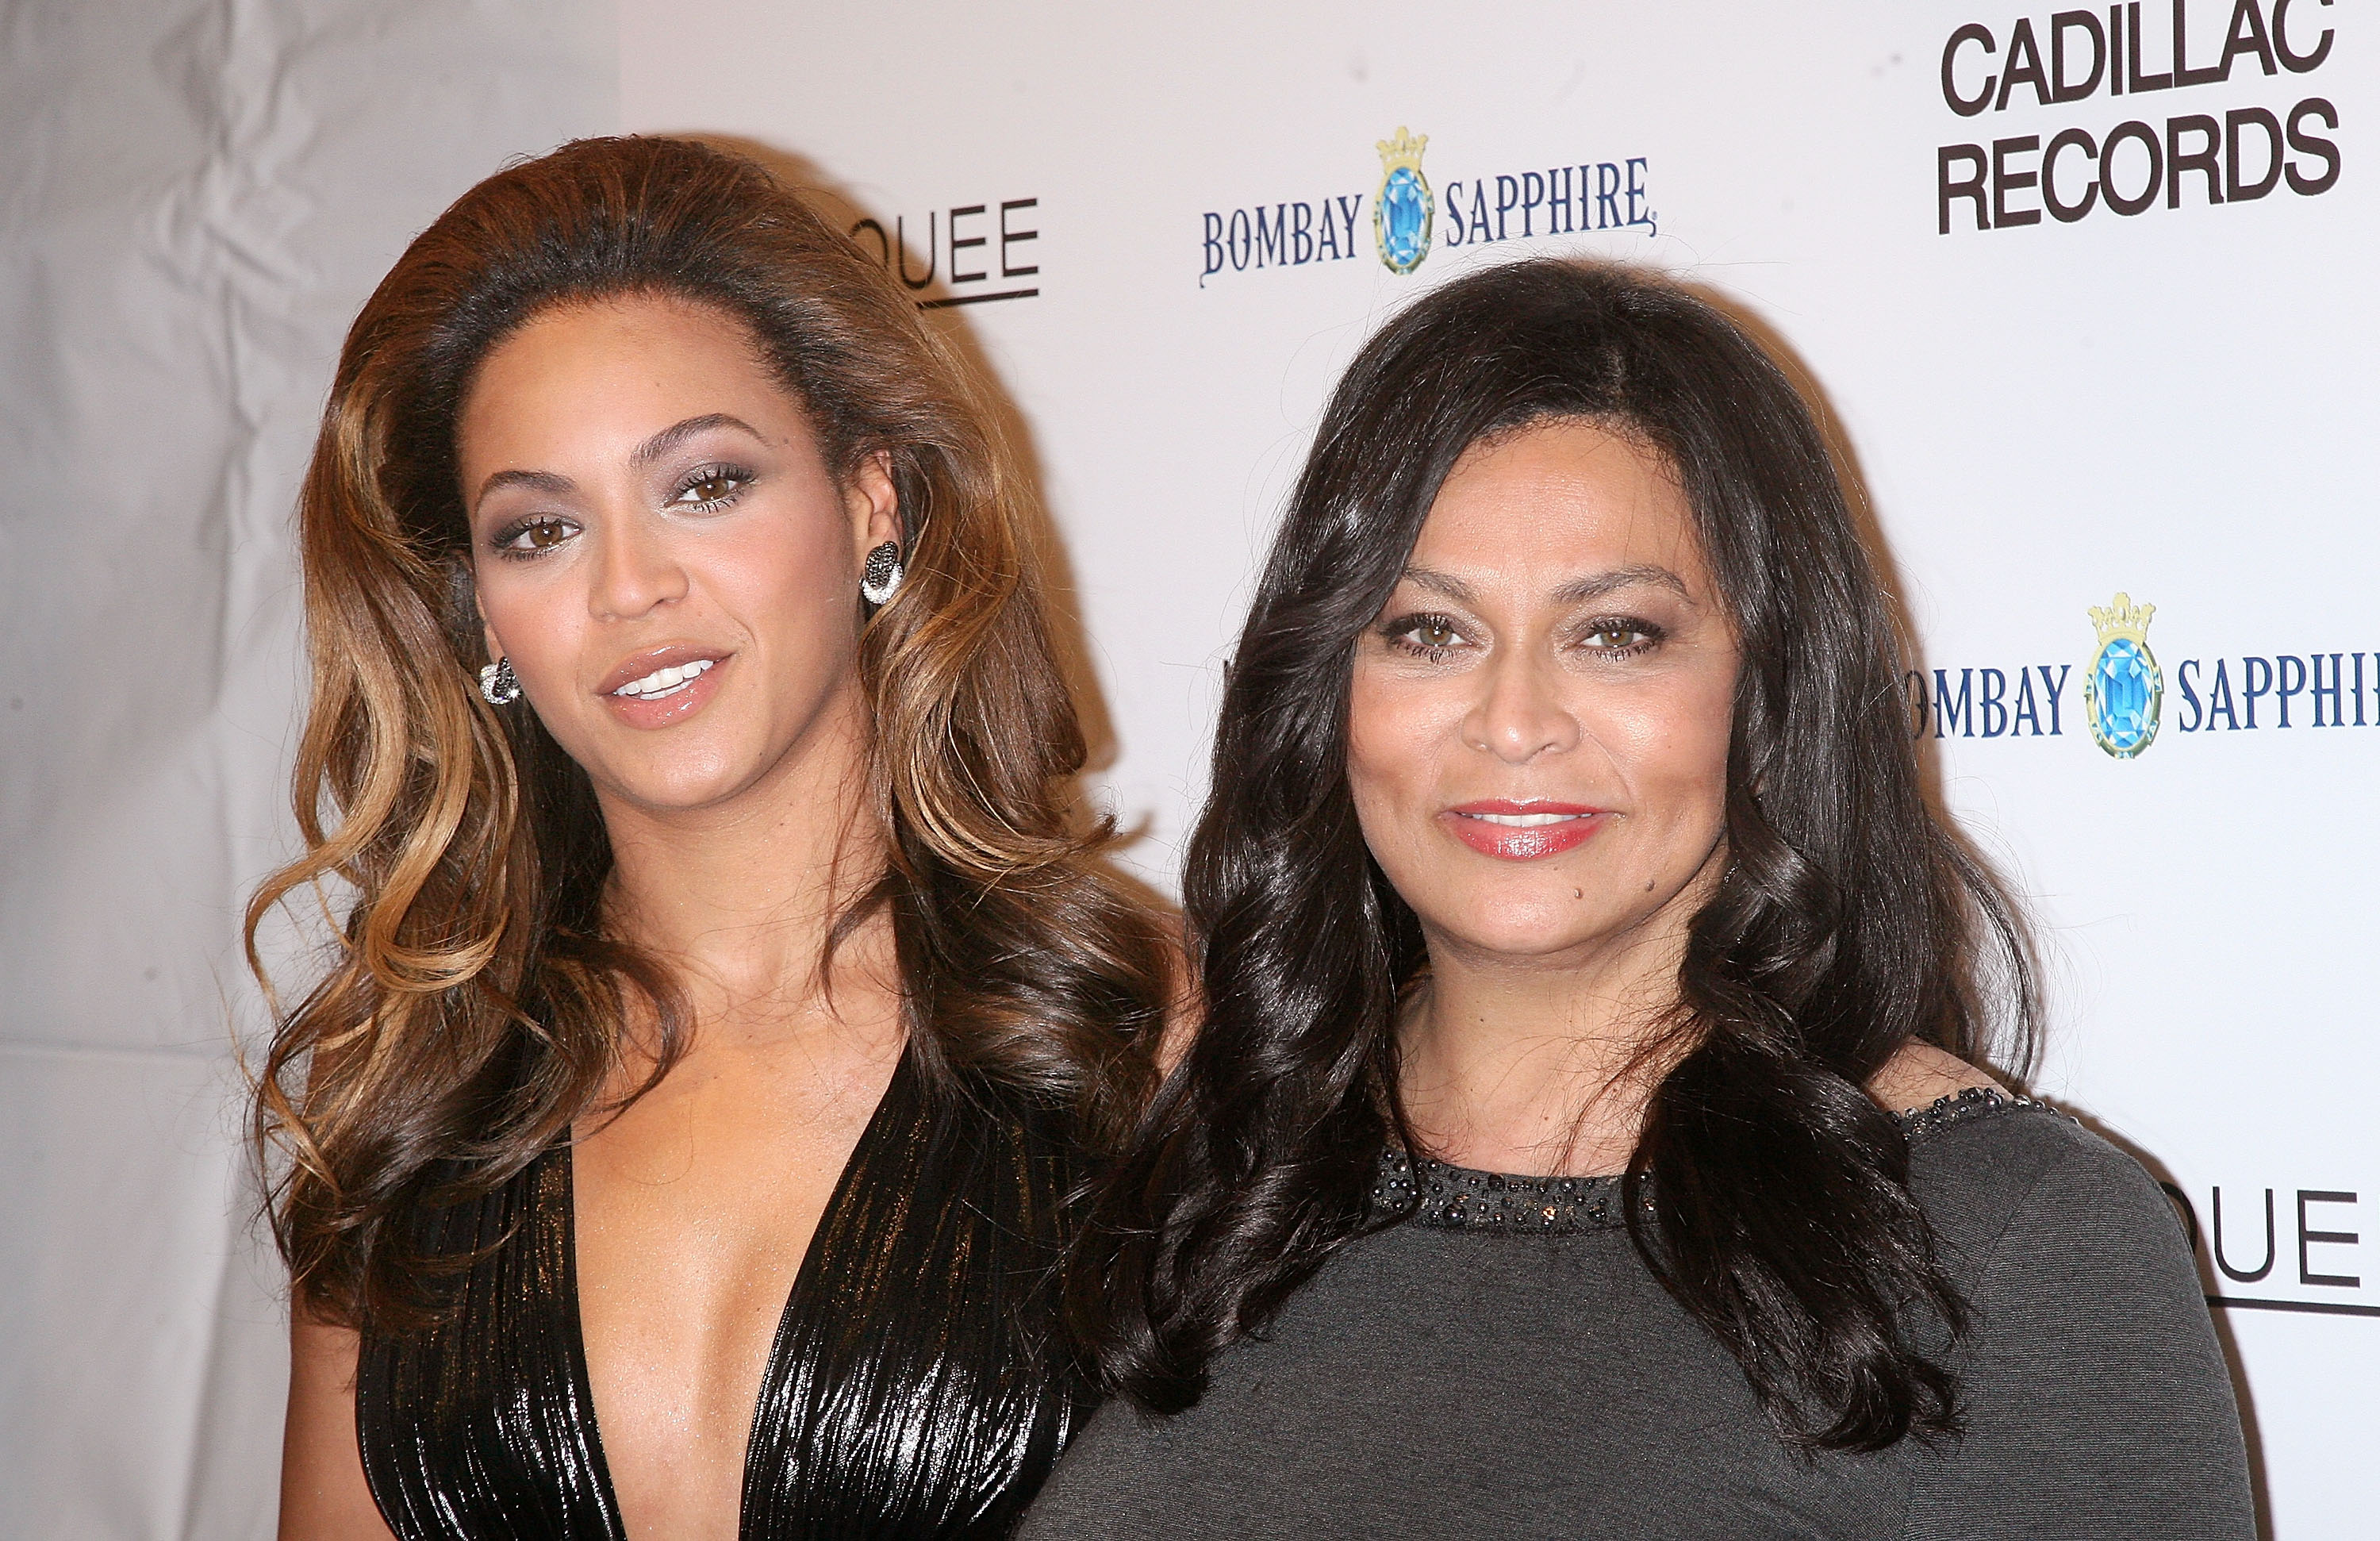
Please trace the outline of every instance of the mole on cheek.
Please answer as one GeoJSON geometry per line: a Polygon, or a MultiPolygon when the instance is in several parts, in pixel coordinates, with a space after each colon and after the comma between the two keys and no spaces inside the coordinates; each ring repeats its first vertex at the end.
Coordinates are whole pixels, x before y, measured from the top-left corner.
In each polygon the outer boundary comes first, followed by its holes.
{"type": "Polygon", "coordinates": [[[1648,880],[1645,888],[1645,892],[1649,892],[1653,891],[1656,885],[1654,880],[1648,880]]]}
{"type": "Polygon", "coordinates": [[[1583,888],[1574,888],[1573,893],[1575,899],[1579,899],[1583,900],[1584,896],[1583,888]]]}

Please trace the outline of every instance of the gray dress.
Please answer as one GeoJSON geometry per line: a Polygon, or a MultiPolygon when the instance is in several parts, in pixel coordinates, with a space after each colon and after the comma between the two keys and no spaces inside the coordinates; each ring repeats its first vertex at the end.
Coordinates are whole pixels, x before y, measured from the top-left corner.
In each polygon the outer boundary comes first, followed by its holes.
{"type": "Polygon", "coordinates": [[[1734,1360],[1675,1305],[1647,1273],[1622,1227],[1613,1179],[1515,1179],[1386,1159],[1379,1197],[1417,1183],[1423,1202],[1412,1219],[1348,1246],[1289,1303],[1270,1333],[1219,1356],[1209,1394],[1186,1414],[1157,1420],[1113,1402],[1099,1413],[1064,1454],[1020,1533],[1025,1537],[1624,1537],[2026,1538],[2240,1538],[2254,1535],[2245,1451],[2229,1381],[2175,1212],[2134,1160],[2051,1110],[1979,1091],[1903,1118],[1912,1138],[1912,1180],[1976,1318],[1957,1357],[1965,1433],[1931,1445],[1910,1439],[1881,1454],[1801,1453],[1774,1436],[1734,1360]]]}

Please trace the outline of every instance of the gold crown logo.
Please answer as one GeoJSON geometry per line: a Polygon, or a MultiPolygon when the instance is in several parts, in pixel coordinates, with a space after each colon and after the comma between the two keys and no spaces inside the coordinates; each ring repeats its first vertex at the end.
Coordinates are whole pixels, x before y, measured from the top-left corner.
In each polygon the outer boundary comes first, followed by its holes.
{"type": "Polygon", "coordinates": [[[1376,146],[1382,159],[1384,173],[1390,173],[1402,166],[1409,167],[1418,172],[1428,136],[1413,136],[1405,127],[1401,126],[1391,139],[1377,142],[1376,146]]]}
{"type": "Polygon", "coordinates": [[[2100,645],[2104,647],[2112,639],[2125,637],[2145,645],[2145,633],[2156,608],[2154,604],[2133,604],[2127,593],[2119,591],[2107,608],[2090,607],[2087,613],[2095,629],[2100,645]]]}

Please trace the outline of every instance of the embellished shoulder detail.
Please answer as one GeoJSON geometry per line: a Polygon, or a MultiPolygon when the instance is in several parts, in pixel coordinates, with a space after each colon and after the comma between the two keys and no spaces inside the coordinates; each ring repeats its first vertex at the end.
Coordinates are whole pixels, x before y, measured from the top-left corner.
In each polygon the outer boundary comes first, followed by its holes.
{"type": "Polygon", "coordinates": [[[1904,1110],[1893,1114],[1908,1137],[1916,1140],[1981,1117],[2023,1109],[2035,1109],[2062,1117],[2046,1103],[2023,1095],[2006,1092],[1995,1086],[1978,1086],[1943,1096],[1924,1108],[1904,1110]]]}
{"type": "MultiPolygon", "coordinates": [[[[1415,1159],[1392,1145],[1380,1155],[1367,1206],[1375,1221],[1490,1233],[1562,1235],[1624,1227],[1623,1179],[1618,1174],[1586,1177],[1512,1175],[1462,1168],[1427,1157],[1415,1159]]],[[[1974,1086],[1939,1098],[1929,1105],[1891,1115],[1912,1142],[1985,1117],[2022,1110],[2037,1110],[2061,1117],[2047,1103],[1990,1086],[1974,1086]]],[[[1653,1200],[1650,1176],[1640,1187],[1639,1201],[1648,1213],[1653,1200]]]]}

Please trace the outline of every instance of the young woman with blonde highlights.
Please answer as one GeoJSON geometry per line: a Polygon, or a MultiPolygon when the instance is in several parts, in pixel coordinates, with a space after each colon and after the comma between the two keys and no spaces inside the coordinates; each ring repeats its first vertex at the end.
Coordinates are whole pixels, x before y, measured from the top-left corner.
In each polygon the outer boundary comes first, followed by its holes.
{"type": "Polygon", "coordinates": [[[585,140],[481,183],[413,243],[354,324],[299,509],[314,691],[294,787],[307,853],[259,892],[249,930],[301,890],[346,905],[329,973],[279,1019],[255,1102],[275,1233],[293,1273],[295,1355],[283,1492],[284,1535],[538,1536],[1004,1534],[1085,1405],[1058,1350],[1051,1273],[1081,1171],[1147,1090],[1142,1040],[1166,993],[1162,934],[1098,865],[1104,830],[1084,828],[1070,799],[1084,745],[1051,649],[1020,516],[1026,495],[965,372],[880,271],[757,164],[694,143],[585,140]]]}

